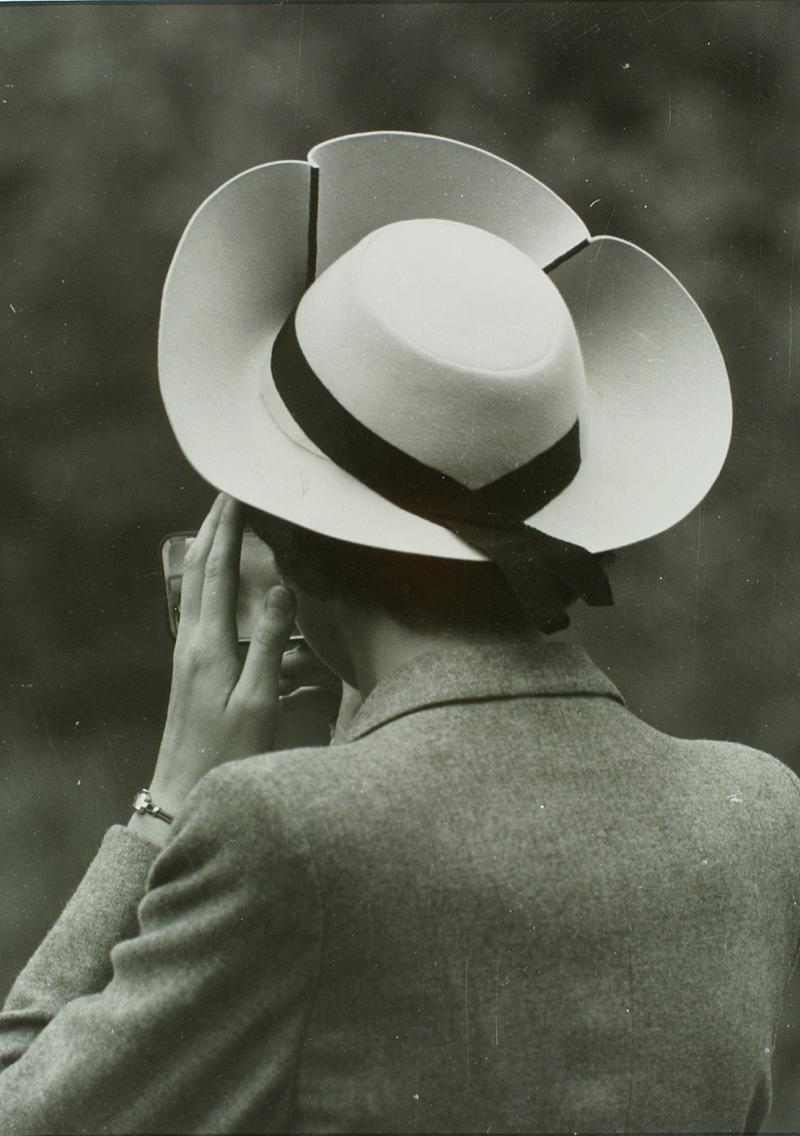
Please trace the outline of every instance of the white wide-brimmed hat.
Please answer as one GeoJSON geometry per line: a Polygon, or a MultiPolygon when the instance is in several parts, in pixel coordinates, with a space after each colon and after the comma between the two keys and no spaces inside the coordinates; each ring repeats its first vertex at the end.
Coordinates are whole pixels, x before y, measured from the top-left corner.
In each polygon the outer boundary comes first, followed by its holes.
{"type": "Polygon", "coordinates": [[[379,548],[457,559],[504,559],[478,534],[497,517],[500,530],[522,523],[545,542],[595,553],[642,540],[676,523],[704,497],[721,468],[731,436],[731,403],[725,366],[713,334],[696,304],[671,273],[642,249],[612,236],[591,237],[583,222],[559,197],[532,176],[488,152],[442,137],[386,132],[346,136],[319,145],[302,161],[273,162],[247,171],[228,181],[199,207],[183,234],[165,283],[159,337],[159,374],[166,410],[184,455],[206,480],[250,505],[326,535],[379,548]]]}

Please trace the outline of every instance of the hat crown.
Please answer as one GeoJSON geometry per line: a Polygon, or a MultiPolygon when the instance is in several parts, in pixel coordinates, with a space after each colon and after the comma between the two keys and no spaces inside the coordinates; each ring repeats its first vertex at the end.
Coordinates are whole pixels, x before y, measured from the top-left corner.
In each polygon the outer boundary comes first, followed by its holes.
{"type": "Polygon", "coordinates": [[[551,349],[568,314],[555,288],[530,259],[502,239],[465,224],[435,220],[420,220],[393,224],[376,231],[362,242],[359,256],[353,259],[355,283],[367,305],[388,331],[449,366],[479,371],[511,371],[536,365],[551,349]]]}
{"type": "Polygon", "coordinates": [[[334,397],[365,426],[403,451],[474,489],[489,483],[554,445],[576,421],[583,380],[581,355],[569,310],[552,282],[529,258],[499,237],[462,223],[435,219],[396,222],[372,232],[321,274],[299,303],[296,321],[298,339],[308,362],[334,397]]]}

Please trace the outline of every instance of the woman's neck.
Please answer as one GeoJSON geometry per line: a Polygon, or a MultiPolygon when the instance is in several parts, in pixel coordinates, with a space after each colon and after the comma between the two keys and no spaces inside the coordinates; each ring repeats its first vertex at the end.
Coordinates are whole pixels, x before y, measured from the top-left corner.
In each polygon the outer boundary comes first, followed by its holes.
{"type": "Polygon", "coordinates": [[[459,629],[429,630],[414,629],[398,623],[382,613],[371,613],[348,621],[342,629],[342,636],[361,695],[365,698],[381,680],[419,655],[432,651],[447,648],[480,645],[498,641],[498,632],[459,629]]]}

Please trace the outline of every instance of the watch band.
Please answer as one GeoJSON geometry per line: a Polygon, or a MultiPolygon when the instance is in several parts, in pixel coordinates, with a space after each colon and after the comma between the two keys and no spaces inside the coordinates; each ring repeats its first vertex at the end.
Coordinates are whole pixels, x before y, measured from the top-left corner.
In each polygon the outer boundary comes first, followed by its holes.
{"type": "Polygon", "coordinates": [[[150,815],[162,820],[169,824],[173,823],[174,817],[155,804],[148,788],[143,788],[136,795],[132,803],[133,810],[140,815],[150,815]]]}

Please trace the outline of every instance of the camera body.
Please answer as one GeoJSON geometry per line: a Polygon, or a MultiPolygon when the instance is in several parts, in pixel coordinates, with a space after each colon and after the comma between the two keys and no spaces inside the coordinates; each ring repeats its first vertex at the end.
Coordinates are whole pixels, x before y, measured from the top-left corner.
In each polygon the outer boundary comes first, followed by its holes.
{"type": "MultiPolygon", "coordinates": [[[[271,549],[252,532],[247,529],[243,534],[240,563],[240,573],[236,617],[239,642],[250,641],[253,623],[266,591],[274,585],[282,582],[271,549]]],[[[172,637],[176,638],[180,614],[180,606],[184,559],[188,548],[196,536],[195,531],[169,533],[161,543],[160,550],[169,628],[172,637]]],[[[302,637],[296,627],[289,639],[300,642],[302,637]]]]}

